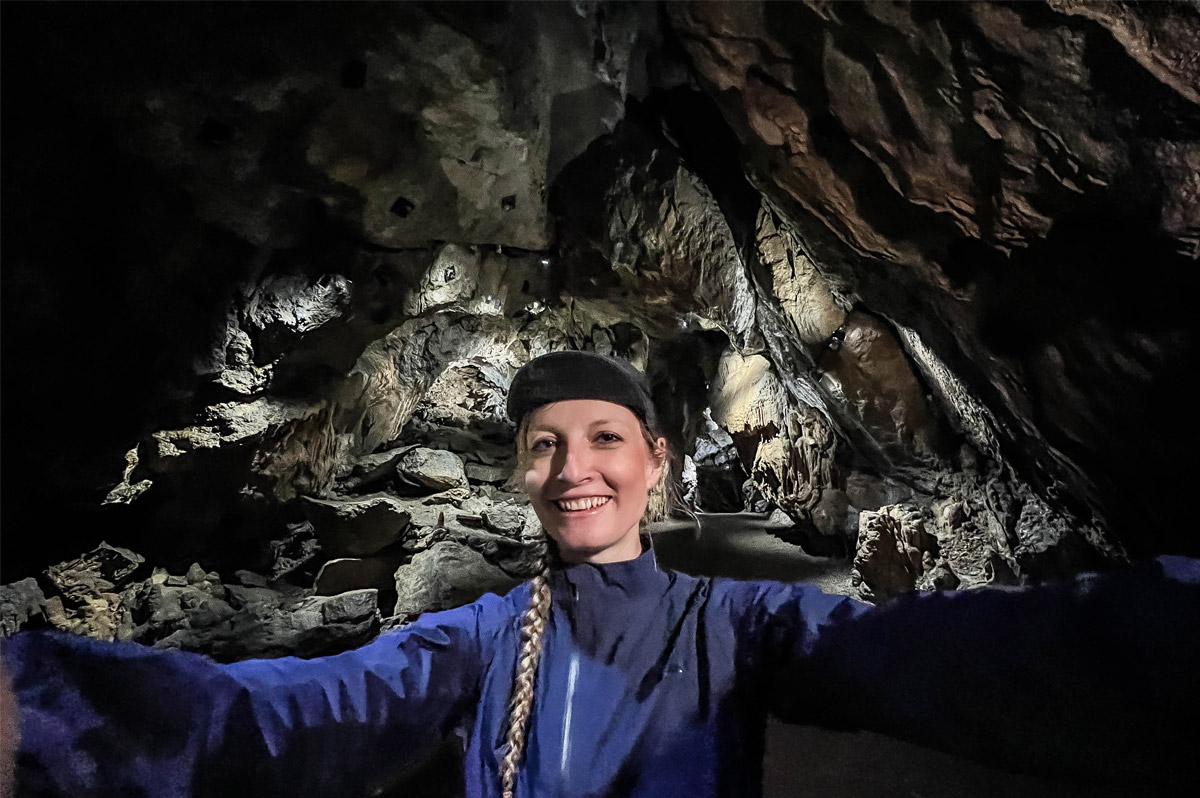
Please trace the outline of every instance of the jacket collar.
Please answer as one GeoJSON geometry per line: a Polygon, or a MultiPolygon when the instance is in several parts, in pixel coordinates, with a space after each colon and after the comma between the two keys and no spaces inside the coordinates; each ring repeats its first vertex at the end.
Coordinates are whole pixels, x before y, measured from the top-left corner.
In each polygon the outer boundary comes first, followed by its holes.
{"type": "Polygon", "coordinates": [[[643,553],[632,560],[600,564],[586,563],[558,565],[551,573],[551,590],[555,597],[581,598],[588,595],[610,594],[617,592],[634,596],[648,594],[660,594],[671,584],[671,574],[660,567],[648,538],[643,535],[643,553]]]}

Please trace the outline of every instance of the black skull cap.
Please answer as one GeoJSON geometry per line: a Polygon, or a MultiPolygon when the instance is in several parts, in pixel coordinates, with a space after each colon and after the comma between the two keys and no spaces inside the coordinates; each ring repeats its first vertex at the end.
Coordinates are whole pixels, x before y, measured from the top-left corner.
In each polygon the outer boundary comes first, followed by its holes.
{"type": "Polygon", "coordinates": [[[507,411],[509,419],[519,424],[527,414],[544,405],[561,401],[584,399],[607,401],[627,407],[656,435],[660,433],[659,423],[646,376],[630,363],[621,359],[584,351],[562,351],[542,355],[530,361],[520,368],[512,380],[507,399],[507,411]]]}

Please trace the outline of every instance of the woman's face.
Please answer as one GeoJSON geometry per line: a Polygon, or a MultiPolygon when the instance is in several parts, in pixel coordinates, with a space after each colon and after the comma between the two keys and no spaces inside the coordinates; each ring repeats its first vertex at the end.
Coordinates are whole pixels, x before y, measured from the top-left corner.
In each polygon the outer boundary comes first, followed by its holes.
{"type": "MultiPolygon", "coordinates": [[[[524,461],[524,487],[546,531],[556,542],[565,561],[602,563],[633,559],[641,553],[639,525],[647,506],[648,494],[661,477],[662,465],[643,436],[641,423],[632,411],[622,405],[596,400],[569,400],[546,405],[530,413],[525,442],[528,455],[524,461]]],[[[658,445],[665,448],[665,440],[660,439],[658,445]]]]}

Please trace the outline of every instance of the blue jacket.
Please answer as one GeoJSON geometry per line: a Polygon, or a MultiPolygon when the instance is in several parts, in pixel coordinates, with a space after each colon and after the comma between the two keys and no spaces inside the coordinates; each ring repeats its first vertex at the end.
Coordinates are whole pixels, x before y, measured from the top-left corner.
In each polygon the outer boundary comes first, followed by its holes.
{"type": "MultiPolygon", "coordinates": [[[[1066,776],[1175,786],[1196,751],[1200,696],[1200,569],[1192,561],[1173,561],[1186,578],[1178,582],[1146,569],[1080,578],[1040,588],[912,595],[878,608],[801,585],[698,578],[661,570],[650,552],[629,563],[569,566],[553,574],[551,607],[519,796],[759,796],[765,718],[771,712],[784,720],[883,731],[998,764],[1066,776]]],[[[355,651],[313,660],[288,658],[219,665],[202,656],[53,634],[18,634],[2,651],[22,707],[20,773],[30,792],[71,795],[367,795],[382,790],[429,746],[459,731],[466,739],[465,780],[469,796],[499,796],[499,774],[518,643],[519,618],[530,598],[528,584],[455,610],[430,614],[355,651]]]]}

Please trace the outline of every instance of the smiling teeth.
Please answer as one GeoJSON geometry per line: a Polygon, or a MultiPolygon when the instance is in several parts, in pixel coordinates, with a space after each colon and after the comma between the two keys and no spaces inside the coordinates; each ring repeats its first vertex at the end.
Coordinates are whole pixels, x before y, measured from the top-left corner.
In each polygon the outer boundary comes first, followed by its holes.
{"type": "Polygon", "coordinates": [[[609,501],[609,497],[588,497],[586,498],[567,500],[558,500],[556,503],[560,509],[567,511],[578,511],[590,509],[604,504],[609,501]]]}

